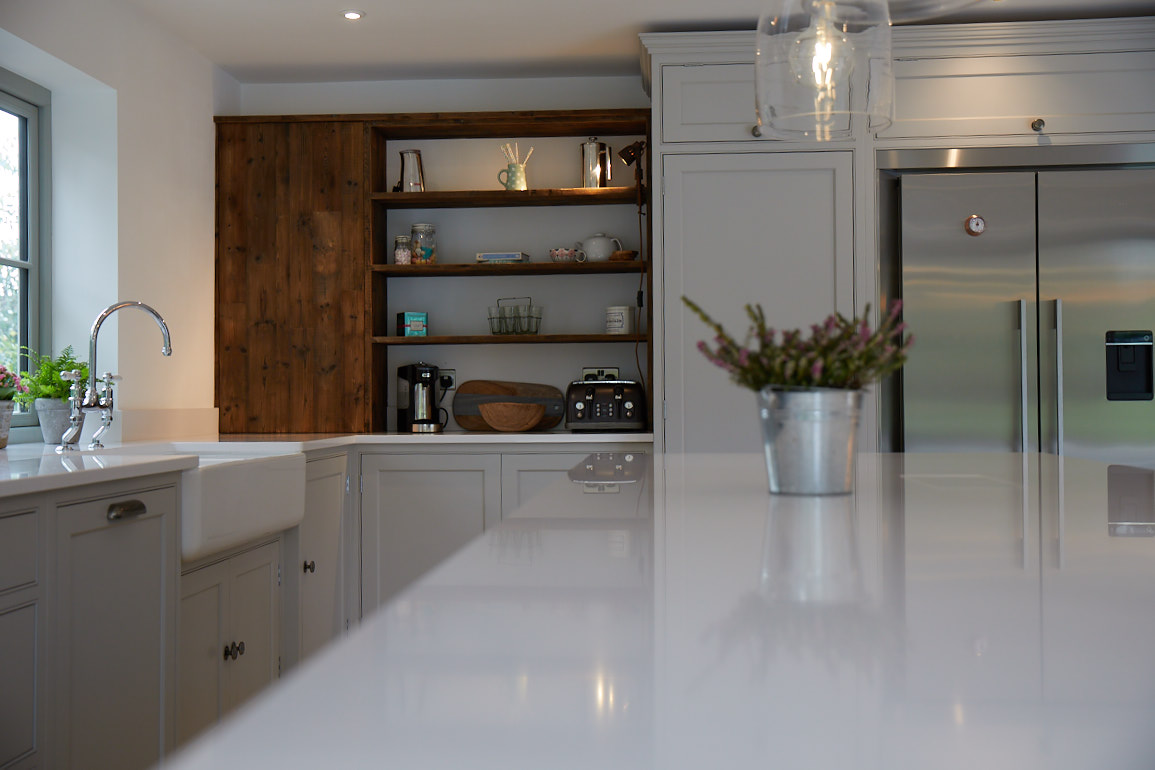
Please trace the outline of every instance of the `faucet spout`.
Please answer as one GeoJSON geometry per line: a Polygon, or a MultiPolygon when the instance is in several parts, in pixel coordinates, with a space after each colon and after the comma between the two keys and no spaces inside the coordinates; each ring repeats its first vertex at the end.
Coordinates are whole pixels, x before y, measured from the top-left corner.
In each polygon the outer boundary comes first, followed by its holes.
{"type": "Polygon", "coordinates": [[[96,390],[97,372],[97,347],[99,331],[104,321],[115,312],[128,307],[136,307],[152,316],[160,329],[163,338],[162,355],[170,356],[172,351],[170,334],[164,319],[157,311],[145,303],[137,301],[121,301],[111,305],[101,312],[95,320],[91,328],[89,354],[89,377],[82,404],[83,407],[90,408],[100,405],[96,390]]]}

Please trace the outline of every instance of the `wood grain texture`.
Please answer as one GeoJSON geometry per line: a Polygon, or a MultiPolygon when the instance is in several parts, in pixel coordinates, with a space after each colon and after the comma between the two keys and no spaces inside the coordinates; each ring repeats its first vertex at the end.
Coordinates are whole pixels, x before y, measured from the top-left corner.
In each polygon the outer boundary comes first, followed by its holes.
{"type": "Polygon", "coordinates": [[[365,304],[366,244],[364,179],[365,131],[359,124],[322,122],[296,123],[257,122],[249,123],[218,123],[217,208],[217,395],[221,433],[341,432],[368,430],[365,304]]]}
{"type": "Polygon", "coordinates": [[[559,424],[564,414],[564,395],[555,387],[543,384],[489,380],[471,380],[460,384],[454,397],[453,407],[454,419],[462,429],[472,431],[505,430],[548,430],[559,424]],[[510,428],[515,420],[509,413],[509,408],[521,405],[542,405],[542,414],[530,427],[510,428]],[[490,423],[481,411],[482,403],[501,403],[507,405],[499,417],[503,427],[490,423]]]}

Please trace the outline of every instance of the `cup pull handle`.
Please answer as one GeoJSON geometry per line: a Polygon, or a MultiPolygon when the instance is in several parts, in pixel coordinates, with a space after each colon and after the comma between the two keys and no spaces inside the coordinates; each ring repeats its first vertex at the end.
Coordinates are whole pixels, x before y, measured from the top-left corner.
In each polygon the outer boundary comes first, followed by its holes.
{"type": "Polygon", "coordinates": [[[147,508],[144,502],[140,500],[133,499],[110,504],[107,511],[107,519],[110,521],[117,521],[140,516],[147,513],[147,508]]]}

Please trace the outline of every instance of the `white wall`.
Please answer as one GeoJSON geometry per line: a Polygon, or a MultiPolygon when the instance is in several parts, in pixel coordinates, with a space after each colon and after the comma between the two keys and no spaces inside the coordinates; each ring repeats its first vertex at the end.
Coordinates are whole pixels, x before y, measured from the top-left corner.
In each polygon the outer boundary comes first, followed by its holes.
{"type": "Polygon", "coordinates": [[[325,114],[548,109],[595,109],[648,107],[650,102],[643,89],[640,74],[635,77],[544,78],[381,81],[365,82],[276,84],[242,84],[237,114],[325,114]]]}
{"type": "Polygon", "coordinates": [[[54,288],[53,349],[72,343],[79,352],[88,350],[88,328],[102,308],[120,299],[139,299],[158,309],[165,317],[173,337],[174,356],[162,359],[160,334],[154,322],[136,310],[123,311],[102,326],[97,368],[123,375],[118,395],[124,438],[148,438],[160,427],[158,409],[190,433],[215,432],[216,416],[213,407],[214,130],[215,89],[225,93],[227,81],[208,60],[138,16],[104,0],[24,0],[0,4],[0,30],[4,31],[0,65],[53,90],[54,288]]]}

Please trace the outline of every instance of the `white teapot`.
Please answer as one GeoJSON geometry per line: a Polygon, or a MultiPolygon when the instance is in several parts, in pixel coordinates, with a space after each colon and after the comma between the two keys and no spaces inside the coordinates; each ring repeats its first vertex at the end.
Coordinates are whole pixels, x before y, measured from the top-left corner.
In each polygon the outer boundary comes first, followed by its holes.
{"type": "Polygon", "coordinates": [[[622,250],[621,241],[615,237],[607,236],[603,233],[597,233],[582,241],[578,242],[575,246],[584,252],[589,262],[609,261],[611,254],[616,250],[622,250]]]}

